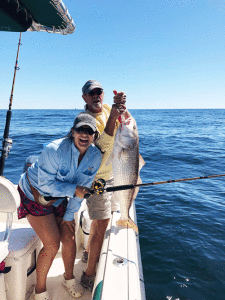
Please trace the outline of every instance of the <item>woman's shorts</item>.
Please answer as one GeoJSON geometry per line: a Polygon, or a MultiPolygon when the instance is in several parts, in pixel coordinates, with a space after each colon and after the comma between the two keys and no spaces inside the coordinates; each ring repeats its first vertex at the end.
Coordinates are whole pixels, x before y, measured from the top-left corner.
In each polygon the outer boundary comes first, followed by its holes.
{"type": "Polygon", "coordinates": [[[58,207],[52,206],[45,207],[40,205],[34,201],[28,199],[24,193],[18,185],[18,191],[20,195],[21,201],[21,203],[17,210],[18,215],[18,219],[21,219],[26,217],[26,215],[30,214],[34,216],[44,216],[53,213],[57,216],[62,217],[64,216],[68,202],[69,201],[65,198],[61,204],[58,207]]]}
{"type": "MultiPolygon", "coordinates": [[[[115,197],[117,193],[109,192],[104,192],[106,193],[98,194],[100,195],[95,194],[88,198],[86,201],[88,209],[89,216],[91,220],[98,220],[107,219],[111,217],[111,213],[114,211],[118,211],[119,209],[119,202],[117,198],[115,197]]],[[[113,179],[109,179],[106,183],[105,187],[109,187],[113,186],[113,179]]]]}

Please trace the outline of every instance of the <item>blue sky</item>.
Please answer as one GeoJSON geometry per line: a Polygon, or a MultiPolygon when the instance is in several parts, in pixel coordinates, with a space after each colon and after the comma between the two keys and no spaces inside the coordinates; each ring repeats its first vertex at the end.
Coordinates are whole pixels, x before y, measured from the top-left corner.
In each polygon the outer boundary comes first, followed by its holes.
{"type": "MultiPolygon", "coordinates": [[[[113,90],[124,91],[127,95],[127,108],[134,109],[138,108],[146,109],[213,108],[225,108],[225,0],[133,0],[96,1],[84,0],[63,0],[76,25],[76,31],[71,35],[63,35],[40,32],[26,32],[22,34],[22,45],[20,49],[19,62],[20,69],[17,74],[12,108],[55,109],[66,109],[83,108],[84,104],[81,95],[81,88],[88,79],[95,79],[101,82],[105,91],[105,103],[112,104],[113,98],[113,90]]],[[[1,41],[0,46],[1,91],[0,96],[0,109],[7,109],[11,90],[19,33],[0,32],[1,41]]]]}

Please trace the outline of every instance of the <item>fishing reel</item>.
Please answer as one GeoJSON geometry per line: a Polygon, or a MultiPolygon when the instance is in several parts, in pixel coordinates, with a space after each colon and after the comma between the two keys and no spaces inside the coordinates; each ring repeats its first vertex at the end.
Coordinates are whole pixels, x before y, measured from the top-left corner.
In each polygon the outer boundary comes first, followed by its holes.
{"type": "Polygon", "coordinates": [[[93,183],[93,185],[94,193],[98,195],[103,193],[104,192],[104,188],[106,184],[105,180],[100,178],[101,179],[99,179],[93,183]]]}
{"type": "Polygon", "coordinates": [[[3,149],[0,149],[1,153],[2,151],[2,155],[4,158],[8,158],[9,153],[11,150],[13,141],[12,139],[8,137],[9,138],[4,138],[3,143],[3,149]]]}
{"type": "Polygon", "coordinates": [[[96,194],[98,195],[103,193],[104,192],[104,188],[106,184],[105,180],[100,178],[101,179],[96,180],[92,185],[92,190],[91,188],[90,193],[85,194],[84,197],[86,199],[88,199],[91,195],[96,194]]]}

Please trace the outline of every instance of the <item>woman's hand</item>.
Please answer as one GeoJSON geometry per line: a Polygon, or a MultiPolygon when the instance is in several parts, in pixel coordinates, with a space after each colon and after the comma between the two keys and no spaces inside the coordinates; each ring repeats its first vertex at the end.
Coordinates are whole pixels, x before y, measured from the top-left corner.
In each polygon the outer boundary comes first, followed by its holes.
{"type": "Polygon", "coordinates": [[[62,220],[61,224],[59,225],[62,226],[65,224],[66,224],[74,234],[75,230],[75,220],[70,221],[62,220]]]}
{"type": "Polygon", "coordinates": [[[90,189],[86,187],[81,186],[77,186],[75,192],[75,194],[74,195],[79,198],[82,199],[84,199],[84,195],[90,193],[90,189]]]}

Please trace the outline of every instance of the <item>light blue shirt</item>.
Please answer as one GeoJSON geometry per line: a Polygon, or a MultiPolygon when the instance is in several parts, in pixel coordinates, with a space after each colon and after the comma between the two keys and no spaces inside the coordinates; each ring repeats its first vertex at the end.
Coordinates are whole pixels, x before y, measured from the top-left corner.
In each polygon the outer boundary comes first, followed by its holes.
{"type": "MultiPolygon", "coordinates": [[[[67,138],[63,138],[52,142],[46,146],[36,162],[28,169],[28,175],[31,185],[38,190],[40,194],[44,196],[61,197],[68,197],[69,201],[66,212],[63,218],[64,220],[69,221],[74,220],[74,213],[78,211],[83,200],[75,196],[74,195],[77,185],[90,188],[96,174],[101,163],[101,151],[92,144],[90,145],[78,167],[78,160],[80,153],[74,145],[73,140],[67,138]]],[[[19,184],[26,196],[31,200],[35,201],[27,179],[26,172],[21,177],[19,184]]],[[[57,200],[53,205],[57,207],[63,200],[63,198],[57,200]]]]}

